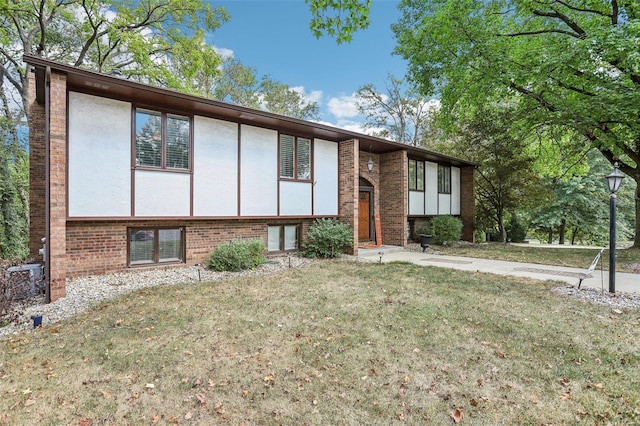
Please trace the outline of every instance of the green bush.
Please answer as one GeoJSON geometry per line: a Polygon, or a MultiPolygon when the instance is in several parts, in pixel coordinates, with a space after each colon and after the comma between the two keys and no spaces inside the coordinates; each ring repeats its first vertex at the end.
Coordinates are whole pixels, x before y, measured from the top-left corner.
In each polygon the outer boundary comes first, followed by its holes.
{"type": "Polygon", "coordinates": [[[210,254],[208,264],[209,268],[216,271],[233,271],[235,272],[248,269],[252,269],[264,263],[266,260],[263,254],[265,247],[263,240],[259,239],[251,240],[234,240],[228,243],[224,243],[218,247],[215,251],[210,254]]]}
{"type": "Polygon", "coordinates": [[[512,215],[509,221],[505,227],[506,229],[508,238],[513,242],[521,242],[525,241],[527,232],[527,227],[516,215],[512,215]]]}
{"type": "Polygon", "coordinates": [[[431,226],[432,244],[439,245],[447,245],[459,241],[462,233],[462,229],[463,225],[461,219],[451,216],[436,216],[430,222],[431,226]]]}
{"type": "Polygon", "coordinates": [[[351,227],[334,219],[317,219],[312,225],[308,233],[308,240],[304,248],[303,253],[306,257],[334,258],[340,256],[343,252],[345,247],[349,247],[353,245],[353,232],[351,227]]]}

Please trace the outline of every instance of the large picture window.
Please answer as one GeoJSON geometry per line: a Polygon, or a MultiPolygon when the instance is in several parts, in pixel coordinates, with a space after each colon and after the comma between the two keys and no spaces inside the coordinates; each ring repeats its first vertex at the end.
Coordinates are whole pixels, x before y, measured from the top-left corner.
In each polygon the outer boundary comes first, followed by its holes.
{"type": "Polygon", "coordinates": [[[451,194],[451,169],[449,166],[445,166],[439,165],[438,168],[438,192],[440,193],[451,194]]]}
{"type": "Polygon", "coordinates": [[[293,251],[298,249],[299,235],[298,233],[299,225],[270,225],[268,228],[268,252],[278,252],[293,251]]]}
{"type": "Polygon", "coordinates": [[[190,152],[191,142],[190,121],[189,117],[137,108],[135,115],[135,152],[136,166],[168,169],[185,170],[190,170],[190,152]]]}
{"type": "Polygon", "coordinates": [[[409,190],[416,191],[425,191],[425,163],[421,161],[409,159],[408,168],[408,172],[409,190]]]}
{"type": "Polygon", "coordinates": [[[184,232],[182,228],[130,228],[128,240],[129,246],[129,265],[134,266],[165,263],[178,263],[184,261],[184,232]]]}
{"type": "Polygon", "coordinates": [[[288,135],[280,135],[279,153],[280,159],[280,178],[300,180],[311,180],[311,139],[296,137],[288,135]]]}

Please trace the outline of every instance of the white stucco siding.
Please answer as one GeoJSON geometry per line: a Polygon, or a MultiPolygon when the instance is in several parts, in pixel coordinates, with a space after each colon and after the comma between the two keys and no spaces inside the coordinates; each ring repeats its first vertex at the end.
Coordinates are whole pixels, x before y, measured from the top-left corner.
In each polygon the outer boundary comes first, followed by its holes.
{"type": "Polygon", "coordinates": [[[194,216],[238,216],[238,124],[204,117],[196,116],[194,120],[194,201],[194,216]]]}
{"type": "Polygon", "coordinates": [[[245,125],[241,125],[241,144],[241,168],[240,172],[241,178],[241,216],[277,216],[278,204],[278,135],[276,131],[245,125]]]}
{"type": "Polygon", "coordinates": [[[175,173],[163,171],[157,171],[137,170],[135,174],[135,216],[168,217],[186,217],[190,215],[190,184],[191,178],[189,173],[175,173]]]}
{"type": "Polygon", "coordinates": [[[314,177],[313,200],[313,215],[338,215],[338,144],[336,143],[319,139],[314,139],[314,177]]]}
{"type": "Polygon", "coordinates": [[[460,175],[460,169],[456,167],[451,167],[451,215],[459,215],[461,211],[461,207],[460,192],[461,188],[460,175]]]}
{"type": "Polygon", "coordinates": [[[300,182],[280,181],[280,210],[279,214],[282,216],[307,216],[312,214],[312,184],[309,182],[300,182]]]}
{"type": "Polygon", "coordinates": [[[425,162],[425,215],[437,215],[439,211],[438,206],[438,164],[430,162],[425,162]]]}
{"type": "Polygon", "coordinates": [[[439,201],[438,212],[439,215],[447,215],[451,214],[451,194],[439,194],[438,197],[439,201]]]}
{"type": "Polygon", "coordinates": [[[425,207],[425,193],[416,191],[409,191],[409,215],[424,215],[425,207]]]}
{"type": "Polygon", "coordinates": [[[69,217],[122,217],[131,215],[131,104],[124,102],[74,92],[70,92],[68,100],[69,104],[68,131],[68,192],[69,201],[68,212],[69,217]]]}

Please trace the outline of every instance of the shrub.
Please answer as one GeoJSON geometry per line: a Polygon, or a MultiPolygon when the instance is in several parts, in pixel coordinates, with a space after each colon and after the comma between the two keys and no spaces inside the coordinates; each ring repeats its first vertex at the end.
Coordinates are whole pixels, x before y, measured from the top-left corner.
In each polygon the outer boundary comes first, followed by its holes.
{"type": "Polygon", "coordinates": [[[461,219],[451,216],[435,216],[431,221],[431,233],[432,237],[431,242],[437,245],[448,245],[459,240],[461,236],[463,225],[461,219]]]}
{"type": "Polygon", "coordinates": [[[222,244],[213,252],[209,255],[208,267],[213,270],[218,271],[233,271],[235,272],[248,269],[252,269],[264,263],[266,260],[263,254],[265,247],[263,240],[259,239],[254,239],[250,240],[235,240],[222,244]]]}
{"type": "Polygon", "coordinates": [[[353,231],[349,225],[342,223],[335,219],[317,219],[312,225],[308,233],[308,240],[304,248],[303,253],[306,257],[334,258],[340,256],[343,252],[345,247],[349,247],[353,245],[353,231]]]}
{"type": "Polygon", "coordinates": [[[505,227],[507,232],[508,238],[513,242],[521,242],[525,241],[527,232],[527,227],[516,215],[512,215],[509,221],[505,227]]]}

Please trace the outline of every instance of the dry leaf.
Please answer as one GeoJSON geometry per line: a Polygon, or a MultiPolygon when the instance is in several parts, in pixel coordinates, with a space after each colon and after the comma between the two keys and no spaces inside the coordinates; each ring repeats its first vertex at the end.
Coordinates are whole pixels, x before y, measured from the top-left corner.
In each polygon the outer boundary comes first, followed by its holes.
{"type": "Polygon", "coordinates": [[[79,422],[79,426],[91,426],[93,423],[91,419],[80,419],[79,422]]]}
{"type": "Polygon", "coordinates": [[[186,421],[191,419],[193,415],[192,412],[187,412],[184,417],[186,421]]]}
{"type": "Polygon", "coordinates": [[[160,416],[158,415],[154,415],[152,419],[152,423],[154,423],[154,424],[159,422],[160,418],[160,416]]]}
{"type": "Polygon", "coordinates": [[[201,405],[206,405],[207,401],[206,396],[204,393],[198,393],[195,395],[198,400],[199,401],[201,405]]]}
{"type": "Polygon", "coordinates": [[[27,399],[24,403],[24,406],[27,407],[32,405],[35,404],[35,400],[31,399],[27,399]]]}
{"type": "Polygon", "coordinates": [[[460,409],[456,409],[456,410],[450,413],[450,415],[454,421],[455,423],[459,423],[463,418],[464,416],[461,410],[460,409]]]}
{"type": "Polygon", "coordinates": [[[148,383],[144,386],[149,389],[154,389],[155,387],[156,386],[152,383],[148,383]]]}

